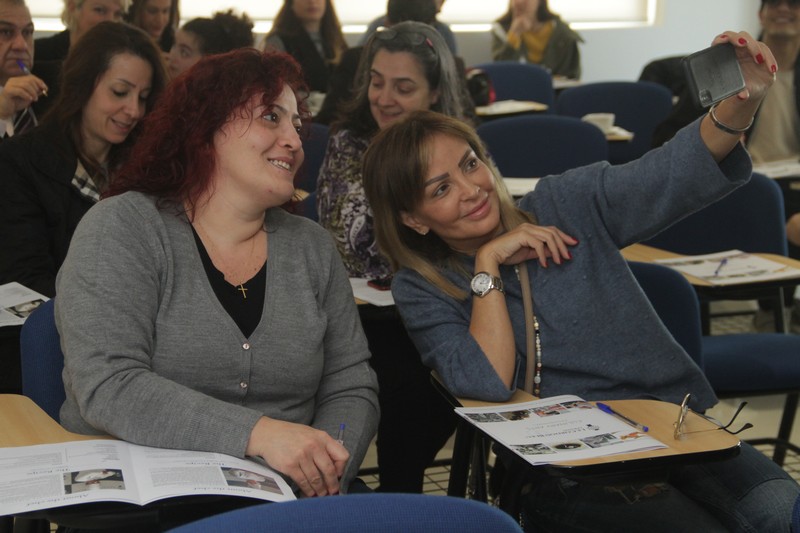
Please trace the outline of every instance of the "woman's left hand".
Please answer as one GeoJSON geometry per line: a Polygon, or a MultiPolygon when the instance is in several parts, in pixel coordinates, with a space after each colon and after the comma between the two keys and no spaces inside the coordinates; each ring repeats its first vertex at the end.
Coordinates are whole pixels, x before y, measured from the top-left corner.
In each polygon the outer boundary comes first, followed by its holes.
{"type": "Polygon", "coordinates": [[[736,96],[740,100],[749,100],[759,103],[764,97],[769,87],[773,84],[778,67],[775,59],[771,51],[764,43],[757,40],[746,32],[738,32],[726,31],[715,38],[711,44],[716,45],[728,43],[733,45],[745,83],[745,89],[736,96]]]}

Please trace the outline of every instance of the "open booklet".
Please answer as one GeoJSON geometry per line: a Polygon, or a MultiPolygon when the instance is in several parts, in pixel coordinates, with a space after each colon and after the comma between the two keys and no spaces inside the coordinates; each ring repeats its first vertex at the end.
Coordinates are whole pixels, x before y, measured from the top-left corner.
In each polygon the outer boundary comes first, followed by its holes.
{"type": "Polygon", "coordinates": [[[787,265],[738,250],[728,250],[723,252],[670,259],[662,259],[655,261],[685,273],[704,280],[714,285],[729,285],[800,277],[800,269],[794,268],[787,265]]]}
{"type": "Polygon", "coordinates": [[[253,498],[269,501],[284,501],[296,499],[286,480],[274,471],[253,461],[211,452],[198,452],[147,447],[116,440],[87,440],[29,446],[0,448],[0,516],[88,502],[116,501],[142,505],[165,498],[193,495],[227,495],[253,498]]]}
{"type": "Polygon", "coordinates": [[[456,408],[456,412],[498,442],[502,444],[533,465],[557,463],[625,453],[665,448],[664,444],[615,416],[605,412],[576,396],[563,395],[529,402],[498,406],[470,408],[456,408]]]}
{"type": "Polygon", "coordinates": [[[22,285],[16,282],[13,282],[0,285],[0,327],[16,325],[22,325],[29,314],[43,302],[49,300],[49,298],[22,285]]]}

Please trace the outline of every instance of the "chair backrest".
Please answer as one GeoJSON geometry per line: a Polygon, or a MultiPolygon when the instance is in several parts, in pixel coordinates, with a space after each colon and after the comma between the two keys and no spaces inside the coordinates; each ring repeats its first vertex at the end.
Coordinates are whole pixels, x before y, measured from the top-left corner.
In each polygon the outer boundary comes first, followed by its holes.
{"type": "Polygon", "coordinates": [[[217,515],[171,530],[175,533],[266,531],[277,533],[343,533],[379,531],[385,533],[429,532],[434,533],[522,533],[521,528],[510,516],[485,503],[452,497],[411,494],[356,494],[339,497],[309,498],[288,502],[253,506],[217,515]]]}
{"type": "Polygon", "coordinates": [[[295,184],[297,188],[302,189],[308,192],[315,191],[320,168],[323,161],[327,146],[329,134],[329,129],[327,125],[311,122],[308,138],[304,139],[303,144],[303,148],[305,157],[303,165],[298,171],[295,180],[295,184]]]}
{"type": "Polygon", "coordinates": [[[754,173],[749,182],[716,202],[674,224],[649,240],[645,244],[685,255],[695,255],[737,249],[747,252],[773,253],[780,255],[787,255],[783,197],[780,188],[775,181],[761,174],[754,173]]]}
{"type": "Polygon", "coordinates": [[[553,112],[555,97],[552,77],[546,69],[538,65],[525,63],[520,63],[516,61],[497,61],[489,63],[478,64],[473,67],[482,70],[488,75],[495,93],[496,100],[521,100],[536,101],[548,105],[548,112],[553,112]]]}
{"type": "Polygon", "coordinates": [[[640,81],[638,82],[606,82],[590,83],[566,89],[561,92],[556,103],[557,114],[580,118],[589,113],[607,112],[615,114],[615,125],[634,133],[633,140],[611,142],[609,148],[609,161],[613,164],[623,163],[639,158],[650,149],[654,128],[665,120],[672,110],[672,93],[666,87],[652,82],[640,81]]]}
{"type": "Polygon", "coordinates": [[[504,177],[541,177],[552,174],[559,174],[567,170],[608,159],[608,144],[603,134],[597,127],[574,118],[551,115],[525,115],[521,116],[492,120],[478,126],[477,132],[504,177]]]}
{"type": "Polygon", "coordinates": [[[691,285],[681,273],[667,266],[651,263],[627,262],[637,281],[664,325],[673,337],[695,361],[703,370],[701,323],[699,303],[695,292],[691,285]]]}
{"type": "Polygon", "coordinates": [[[54,300],[52,299],[41,305],[28,316],[21,330],[20,337],[21,368],[22,374],[22,390],[24,395],[30,398],[50,416],[59,422],[59,411],[65,399],[65,393],[62,377],[64,363],[60,343],[60,338],[55,324],[54,311],[54,300]]]}

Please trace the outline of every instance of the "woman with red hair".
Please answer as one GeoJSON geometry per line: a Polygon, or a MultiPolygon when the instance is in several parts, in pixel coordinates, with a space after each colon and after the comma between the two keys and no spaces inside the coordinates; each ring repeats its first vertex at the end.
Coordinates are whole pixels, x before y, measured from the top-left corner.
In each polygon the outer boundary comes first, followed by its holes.
{"type": "Polygon", "coordinates": [[[333,243],[324,228],[280,208],[294,196],[293,175],[304,160],[300,133],[307,111],[299,95],[306,91],[299,66],[288,56],[244,49],[206,57],[171,83],[144,125],[140,141],[105,199],[88,213],[78,228],[58,281],[56,318],[65,354],[66,401],[61,411],[61,424],[78,433],[104,433],[143,445],[260,457],[309,497],[347,492],[375,431],[378,416],[376,380],[367,362],[369,354],[345,271],[333,243]]]}

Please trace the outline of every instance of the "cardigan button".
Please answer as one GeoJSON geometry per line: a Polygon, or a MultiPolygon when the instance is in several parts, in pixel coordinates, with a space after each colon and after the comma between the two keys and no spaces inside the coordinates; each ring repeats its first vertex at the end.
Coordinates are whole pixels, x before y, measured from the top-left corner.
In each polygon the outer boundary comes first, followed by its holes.
{"type": "Polygon", "coordinates": [[[240,388],[245,389],[249,388],[248,387],[248,383],[245,381],[241,381],[239,385],[240,385],[240,388]]]}
{"type": "Polygon", "coordinates": [[[250,344],[246,342],[242,345],[242,348],[245,350],[249,350],[250,348],[250,344]]]}

